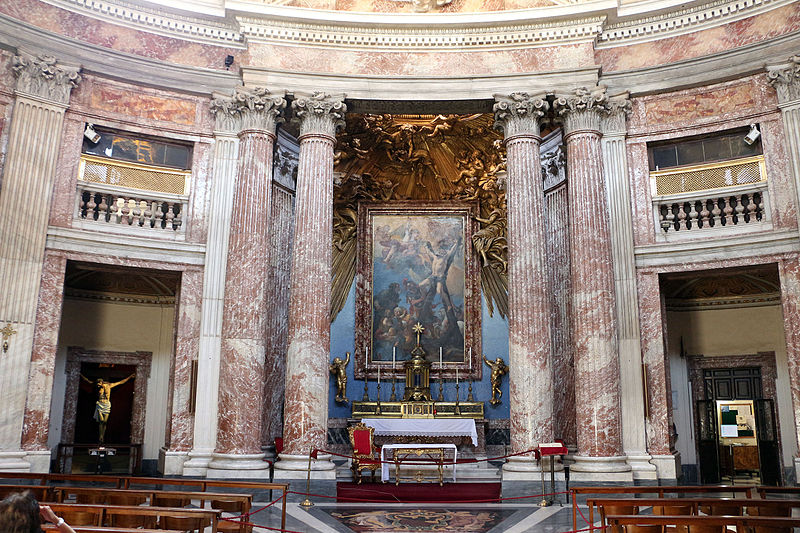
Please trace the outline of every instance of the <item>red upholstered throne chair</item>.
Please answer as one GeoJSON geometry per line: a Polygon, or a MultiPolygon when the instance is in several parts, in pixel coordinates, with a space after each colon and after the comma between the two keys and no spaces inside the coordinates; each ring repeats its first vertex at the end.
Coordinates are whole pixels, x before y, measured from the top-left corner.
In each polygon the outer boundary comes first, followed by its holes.
{"type": "Polygon", "coordinates": [[[351,467],[354,478],[359,485],[362,480],[361,475],[361,471],[367,469],[371,471],[371,478],[374,483],[375,479],[375,471],[381,467],[380,460],[375,458],[375,453],[377,450],[373,443],[374,428],[365,425],[361,422],[358,423],[348,428],[350,442],[353,448],[353,457],[351,467]]]}

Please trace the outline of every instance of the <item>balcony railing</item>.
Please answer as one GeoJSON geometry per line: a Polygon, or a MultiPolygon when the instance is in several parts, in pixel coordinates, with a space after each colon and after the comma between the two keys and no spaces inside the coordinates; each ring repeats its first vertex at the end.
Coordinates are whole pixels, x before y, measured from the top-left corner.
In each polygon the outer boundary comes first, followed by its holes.
{"type": "Polygon", "coordinates": [[[189,172],[127,163],[84,155],[81,160],[77,190],[76,218],[92,223],[98,223],[107,227],[128,228],[126,232],[147,230],[166,231],[173,233],[182,232],[188,199],[186,192],[189,180],[189,172]]]}
{"type": "Polygon", "coordinates": [[[653,197],[654,212],[659,233],[684,232],[761,225],[770,221],[767,181],[763,156],[756,157],[651,173],[654,191],[663,193],[653,197]]]}

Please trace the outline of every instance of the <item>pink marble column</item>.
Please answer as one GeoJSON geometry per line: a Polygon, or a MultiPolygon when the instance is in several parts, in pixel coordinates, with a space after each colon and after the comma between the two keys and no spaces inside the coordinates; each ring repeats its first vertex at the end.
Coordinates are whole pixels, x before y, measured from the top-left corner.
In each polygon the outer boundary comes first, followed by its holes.
{"type": "Polygon", "coordinates": [[[269,219],[272,179],[272,160],[276,122],[285,102],[282,98],[271,97],[264,88],[251,91],[240,90],[231,102],[233,114],[241,119],[239,159],[230,227],[224,301],[219,383],[217,446],[208,468],[208,477],[262,477],[267,468],[261,449],[261,420],[266,344],[266,321],[269,311],[266,298],[266,283],[268,271],[269,219]]]}
{"type": "Polygon", "coordinates": [[[66,262],[66,258],[63,254],[45,250],[36,313],[36,323],[28,382],[29,393],[26,404],[22,436],[22,448],[30,453],[38,451],[46,453],[49,464],[49,451],[48,442],[53,379],[63,301],[63,291],[66,262]]]}
{"type": "Polygon", "coordinates": [[[564,122],[567,163],[572,301],[571,319],[575,366],[576,418],[579,453],[571,470],[577,474],[576,480],[632,480],[630,468],[622,454],[617,333],[615,318],[615,294],[607,197],[600,142],[600,121],[607,99],[604,89],[579,89],[573,94],[557,97],[554,106],[564,122]]]}
{"type": "MultiPolygon", "coordinates": [[[[328,405],[328,363],[330,348],[330,313],[333,173],[333,152],[336,128],[342,124],[346,107],[341,98],[316,93],[308,97],[299,97],[291,104],[300,124],[300,142],[295,211],[288,332],[289,345],[286,366],[286,395],[284,407],[284,452],[276,466],[275,477],[302,477],[310,450],[326,448],[328,405]]],[[[334,477],[333,463],[322,459],[313,463],[318,477],[334,477]]]]}
{"type": "MultiPolygon", "coordinates": [[[[540,442],[553,442],[553,402],[550,331],[550,317],[546,255],[544,200],[540,156],[539,152],[541,143],[539,121],[549,107],[543,96],[531,96],[525,93],[515,93],[507,97],[497,97],[494,107],[496,124],[504,129],[507,154],[507,188],[509,307],[509,391],[511,444],[513,453],[534,449],[540,442]]],[[[526,475],[522,472],[535,470],[535,464],[530,457],[515,457],[503,466],[505,479],[526,475]]]]}
{"type": "MultiPolygon", "coordinates": [[[[794,416],[794,424],[797,442],[800,442],[800,259],[796,256],[780,260],[779,265],[779,271],[781,283],[781,297],[783,313],[788,365],[789,382],[794,416]]],[[[795,473],[800,472],[800,452],[796,446],[793,451],[795,473]]]]}

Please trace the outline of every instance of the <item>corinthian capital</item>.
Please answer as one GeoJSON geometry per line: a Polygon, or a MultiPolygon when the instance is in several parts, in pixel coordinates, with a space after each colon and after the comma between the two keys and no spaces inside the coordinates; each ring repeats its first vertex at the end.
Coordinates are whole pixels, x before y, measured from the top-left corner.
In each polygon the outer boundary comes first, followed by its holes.
{"type": "Polygon", "coordinates": [[[606,107],[606,112],[601,122],[602,130],[604,134],[613,134],[611,133],[624,134],[626,131],[626,117],[630,112],[631,108],[631,104],[628,91],[626,92],[609,98],[606,107]]]}
{"type": "Polygon", "coordinates": [[[795,55],[790,57],[788,63],[782,65],[771,67],[767,67],[768,71],[767,76],[770,83],[776,90],[778,97],[779,103],[785,103],[800,99],[800,55],[795,55]]]}
{"type": "Polygon", "coordinates": [[[557,95],[553,105],[557,115],[562,118],[566,134],[580,130],[588,130],[599,131],[601,118],[608,110],[608,99],[605,86],[599,86],[589,89],[584,87],[576,89],[573,94],[557,95]]]}
{"type": "Polygon", "coordinates": [[[217,130],[236,132],[250,129],[261,130],[274,133],[277,124],[284,120],[279,116],[286,105],[285,99],[279,96],[272,95],[265,87],[247,88],[236,88],[233,96],[221,95],[215,95],[210,108],[216,119],[217,130]]]}
{"type": "Polygon", "coordinates": [[[17,79],[16,91],[33,95],[62,104],[68,104],[71,90],[80,83],[81,77],[78,73],[80,67],[69,65],[60,65],[55,57],[42,55],[34,56],[27,54],[13,56],[12,65],[12,70],[17,79]]]}
{"type": "Polygon", "coordinates": [[[540,120],[548,109],[549,105],[543,94],[532,96],[524,92],[515,92],[507,96],[503,95],[495,95],[496,102],[493,107],[495,118],[495,128],[503,130],[506,139],[518,135],[529,135],[540,136],[540,120]]]}
{"type": "Polygon", "coordinates": [[[324,135],[334,138],[337,128],[345,126],[344,117],[347,107],[343,101],[344,95],[333,96],[322,92],[316,92],[309,96],[299,96],[291,103],[295,115],[300,124],[300,136],[312,134],[324,135]]]}

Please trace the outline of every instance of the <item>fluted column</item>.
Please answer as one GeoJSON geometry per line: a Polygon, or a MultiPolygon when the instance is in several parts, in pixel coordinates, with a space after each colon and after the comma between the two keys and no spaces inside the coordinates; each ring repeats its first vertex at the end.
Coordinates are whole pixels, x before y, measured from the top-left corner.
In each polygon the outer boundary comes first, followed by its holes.
{"type": "MultiPolygon", "coordinates": [[[[286,371],[286,395],[284,407],[284,452],[276,466],[275,477],[297,477],[306,467],[310,449],[326,449],[328,406],[328,364],[330,348],[330,314],[333,181],[333,152],[336,130],[343,122],[346,107],[341,98],[315,92],[311,97],[300,96],[291,104],[300,124],[300,144],[295,209],[294,239],[293,243],[286,371]]],[[[322,458],[312,463],[317,477],[334,478],[333,463],[322,458]]]]}
{"type": "Polygon", "coordinates": [[[238,115],[232,108],[230,96],[216,94],[210,108],[216,119],[214,134],[215,142],[213,165],[213,178],[209,211],[209,220],[203,280],[202,310],[196,386],[195,419],[192,449],[182,467],[165,467],[165,474],[182,474],[188,476],[205,476],[213,452],[216,447],[219,375],[222,323],[229,236],[238,158],[239,142],[237,132],[240,127],[238,115]]]}
{"type": "Polygon", "coordinates": [[[798,228],[800,228],[800,180],[800,54],[790,57],[787,63],[776,66],[768,67],[768,79],[777,92],[778,106],[780,108],[783,120],[787,153],[791,162],[795,186],[795,210],[798,221],[798,228]]]}
{"type": "MultiPolygon", "coordinates": [[[[22,52],[13,58],[12,70],[17,79],[14,108],[10,126],[0,200],[0,327],[10,333],[7,353],[0,352],[0,470],[29,470],[31,466],[20,446],[27,395],[50,395],[50,390],[28,389],[38,294],[41,282],[46,233],[57,158],[61,144],[63,117],[68,105],[71,91],[80,81],[78,67],[59,64],[54,57],[34,57],[22,52]]],[[[50,377],[41,382],[45,385],[52,382],[52,367],[43,370],[50,377]]],[[[30,402],[32,406],[45,403],[32,397],[30,402]]]]}
{"type": "Polygon", "coordinates": [[[607,98],[603,89],[596,88],[592,90],[580,89],[573,94],[557,97],[554,106],[564,123],[567,163],[572,301],[571,319],[574,350],[576,393],[576,419],[578,435],[578,450],[572,470],[576,480],[629,480],[633,477],[622,453],[617,332],[615,316],[615,291],[607,194],[604,180],[600,130],[600,121],[606,110],[607,98]]]}
{"type": "MultiPolygon", "coordinates": [[[[509,304],[509,383],[510,433],[513,453],[534,449],[540,442],[553,442],[553,402],[548,285],[546,254],[544,198],[539,149],[541,141],[539,121],[549,107],[543,96],[531,96],[526,93],[515,93],[508,96],[497,96],[494,108],[496,125],[504,130],[507,155],[507,189],[509,304]]],[[[539,471],[531,457],[520,456],[510,459],[504,466],[504,479],[514,479],[527,476],[524,472],[539,471]]]]}
{"type": "Polygon", "coordinates": [[[217,436],[216,448],[207,470],[208,477],[263,477],[268,468],[261,449],[261,433],[267,318],[266,283],[268,273],[269,219],[272,179],[272,160],[276,124],[286,101],[260,89],[239,89],[231,100],[222,104],[225,112],[238,120],[239,136],[238,166],[230,224],[225,282],[219,373],[217,436]]]}
{"type": "MultiPolygon", "coordinates": [[[[622,425],[622,446],[635,479],[655,479],[657,475],[655,466],[650,463],[651,456],[647,453],[646,428],[646,415],[643,402],[644,392],[635,264],[633,246],[632,215],[625,140],[626,132],[626,116],[630,109],[630,103],[627,93],[608,100],[608,112],[600,122],[603,134],[601,145],[609,204],[611,249],[612,253],[619,341],[620,381],[622,425]]],[[[663,360],[660,365],[663,370],[663,360]]]]}

